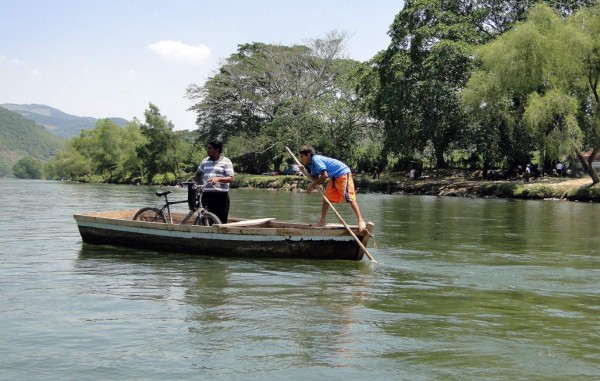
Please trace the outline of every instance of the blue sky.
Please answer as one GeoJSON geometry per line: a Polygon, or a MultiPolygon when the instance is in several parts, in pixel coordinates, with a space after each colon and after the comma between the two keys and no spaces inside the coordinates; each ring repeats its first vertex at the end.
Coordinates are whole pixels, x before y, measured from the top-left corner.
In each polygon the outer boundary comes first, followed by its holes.
{"type": "Polygon", "coordinates": [[[402,9],[403,1],[379,0],[372,1],[356,0],[169,0],[0,0],[0,103],[30,104],[35,103],[48,105],[77,116],[138,118],[143,121],[143,113],[150,102],[158,106],[162,114],[174,123],[176,129],[195,129],[195,114],[187,110],[191,104],[185,97],[186,87],[191,83],[200,85],[219,68],[219,63],[237,50],[239,44],[257,42],[289,45],[302,43],[311,38],[319,38],[334,30],[349,33],[346,56],[363,62],[388,46],[390,40],[387,32],[396,14],[402,9]]]}

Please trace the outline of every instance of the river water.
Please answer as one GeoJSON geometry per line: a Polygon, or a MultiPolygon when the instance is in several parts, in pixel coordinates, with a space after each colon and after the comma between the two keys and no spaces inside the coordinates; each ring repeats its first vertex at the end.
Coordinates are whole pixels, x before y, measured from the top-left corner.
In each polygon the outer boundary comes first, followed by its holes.
{"type": "MultiPolygon", "coordinates": [[[[76,184],[60,182],[0,179],[0,380],[309,380],[600,380],[600,205],[584,203],[378,195],[358,195],[363,215],[376,224],[375,246],[368,249],[379,263],[368,262],[224,259],[170,255],[128,249],[83,245],[72,213],[133,208],[160,204],[153,187],[76,184]]],[[[319,218],[320,199],[318,194],[232,189],[232,215],[313,222],[319,218]]],[[[337,208],[348,222],[356,223],[348,205],[337,208]]],[[[174,189],[174,199],[187,197],[183,189],[174,189]]]]}

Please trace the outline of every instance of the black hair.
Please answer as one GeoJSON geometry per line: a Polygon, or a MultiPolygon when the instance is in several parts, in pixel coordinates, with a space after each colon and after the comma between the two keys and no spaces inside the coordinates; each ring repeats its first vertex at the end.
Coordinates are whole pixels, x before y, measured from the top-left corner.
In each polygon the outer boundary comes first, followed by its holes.
{"type": "Polygon", "coordinates": [[[208,145],[210,145],[220,153],[222,153],[222,150],[223,146],[221,141],[217,140],[213,140],[209,142],[208,145]]]}
{"type": "Polygon", "coordinates": [[[315,155],[315,151],[313,147],[310,145],[303,145],[300,151],[301,154],[306,155],[311,154],[311,156],[313,156],[315,155]]]}

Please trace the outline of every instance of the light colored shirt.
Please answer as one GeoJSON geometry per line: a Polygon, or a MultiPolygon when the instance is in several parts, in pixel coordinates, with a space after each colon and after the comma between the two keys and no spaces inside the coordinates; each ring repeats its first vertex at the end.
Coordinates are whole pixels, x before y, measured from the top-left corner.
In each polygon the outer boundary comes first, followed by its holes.
{"type": "Polygon", "coordinates": [[[209,157],[203,159],[195,173],[202,174],[204,187],[203,188],[203,192],[229,192],[229,184],[219,182],[213,185],[208,180],[214,177],[223,177],[234,176],[234,172],[233,165],[230,159],[222,155],[218,160],[214,161],[209,157]]]}
{"type": "Polygon", "coordinates": [[[323,170],[326,170],[330,178],[335,179],[340,177],[346,174],[351,172],[351,169],[345,164],[339,160],[324,156],[320,155],[313,155],[312,158],[310,166],[309,164],[311,176],[318,177],[323,170]]]}

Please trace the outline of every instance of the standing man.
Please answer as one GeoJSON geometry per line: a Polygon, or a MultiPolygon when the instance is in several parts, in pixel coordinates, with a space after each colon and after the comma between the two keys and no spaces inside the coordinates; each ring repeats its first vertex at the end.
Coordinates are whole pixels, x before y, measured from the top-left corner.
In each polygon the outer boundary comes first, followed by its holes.
{"type": "MultiPolygon", "coordinates": [[[[343,196],[347,203],[349,203],[358,220],[359,231],[363,231],[367,228],[356,200],[354,185],[351,170],[348,166],[339,160],[324,156],[315,154],[314,148],[310,145],[304,145],[300,151],[300,160],[308,172],[313,181],[306,190],[309,195],[317,186],[330,179],[324,192],[324,196],[332,203],[339,203],[343,196]]],[[[329,203],[323,199],[321,217],[316,226],[325,226],[327,213],[329,208],[329,203]]]]}
{"type": "Polygon", "coordinates": [[[215,140],[208,143],[207,150],[208,156],[203,159],[198,168],[194,179],[196,183],[203,184],[203,193],[201,201],[203,206],[218,216],[222,223],[227,223],[230,204],[229,193],[229,184],[233,182],[234,178],[234,172],[233,165],[230,159],[222,155],[222,142],[215,140]]]}

